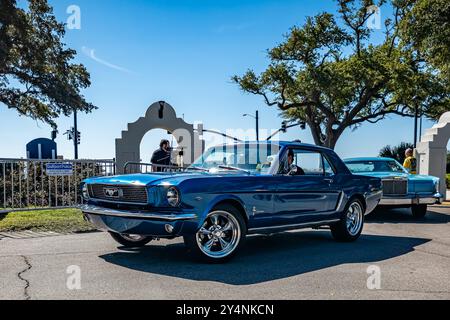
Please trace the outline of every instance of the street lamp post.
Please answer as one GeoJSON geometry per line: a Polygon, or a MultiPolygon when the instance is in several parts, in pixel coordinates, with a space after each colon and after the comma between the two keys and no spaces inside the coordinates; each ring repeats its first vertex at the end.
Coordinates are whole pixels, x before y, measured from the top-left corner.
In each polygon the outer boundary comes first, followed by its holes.
{"type": "Polygon", "coordinates": [[[417,105],[415,108],[415,118],[414,122],[415,120],[414,127],[414,148],[418,147],[417,146],[417,141],[418,125],[418,114],[417,105]]]}
{"type": "Polygon", "coordinates": [[[254,116],[250,114],[246,114],[242,115],[245,117],[248,116],[254,118],[256,122],[256,140],[259,141],[259,112],[257,109],[255,116],[254,116]]]}
{"type": "Polygon", "coordinates": [[[418,96],[414,96],[413,98],[414,106],[414,148],[418,147],[417,146],[418,125],[419,115],[419,98],[418,96]]]}
{"type": "Polygon", "coordinates": [[[77,112],[78,111],[74,110],[74,159],[77,160],[78,160],[78,127],[77,116],[77,112]]]}

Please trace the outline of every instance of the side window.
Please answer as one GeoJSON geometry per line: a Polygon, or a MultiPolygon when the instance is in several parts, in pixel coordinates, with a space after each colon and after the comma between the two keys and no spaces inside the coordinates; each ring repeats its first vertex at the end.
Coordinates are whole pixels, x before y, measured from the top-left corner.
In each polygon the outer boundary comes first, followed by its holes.
{"type": "Polygon", "coordinates": [[[298,168],[300,173],[297,175],[331,176],[335,174],[334,168],[326,157],[320,152],[306,150],[300,149],[290,149],[280,162],[280,167],[279,174],[288,174],[292,170],[290,166],[294,165],[298,168]]]}
{"type": "Polygon", "coordinates": [[[296,149],[294,152],[294,164],[299,167],[304,171],[305,175],[324,175],[324,170],[322,161],[322,157],[321,153],[311,151],[296,149]]]}
{"type": "Polygon", "coordinates": [[[322,154],[323,160],[324,170],[325,176],[332,176],[336,173],[335,172],[333,168],[326,157],[323,155],[322,154]]]}

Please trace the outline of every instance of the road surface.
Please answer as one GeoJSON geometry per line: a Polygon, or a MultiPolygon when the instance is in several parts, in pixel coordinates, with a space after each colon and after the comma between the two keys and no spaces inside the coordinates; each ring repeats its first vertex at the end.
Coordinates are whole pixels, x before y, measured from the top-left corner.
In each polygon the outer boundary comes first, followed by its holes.
{"type": "Polygon", "coordinates": [[[0,299],[239,299],[450,299],[450,205],[431,207],[426,219],[422,221],[413,220],[408,210],[384,211],[368,218],[363,235],[359,241],[349,244],[333,242],[328,230],[308,230],[285,233],[271,236],[254,236],[249,238],[242,251],[232,262],[224,265],[209,265],[196,263],[189,259],[184,246],[179,240],[155,242],[140,250],[126,250],[117,246],[107,233],[94,233],[78,235],[54,236],[31,239],[14,239],[4,238],[0,240],[0,299]],[[368,269],[380,278],[371,278],[368,289],[368,269]]]}

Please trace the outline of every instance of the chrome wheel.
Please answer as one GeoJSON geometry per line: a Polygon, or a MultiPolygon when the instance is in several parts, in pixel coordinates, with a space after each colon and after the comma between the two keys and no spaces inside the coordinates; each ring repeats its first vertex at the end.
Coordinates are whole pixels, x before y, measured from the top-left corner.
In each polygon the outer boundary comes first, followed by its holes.
{"type": "Polygon", "coordinates": [[[360,232],[363,222],[363,211],[361,205],[357,202],[353,202],[350,206],[346,214],[346,224],[347,230],[351,236],[355,236],[360,232]]]}
{"type": "Polygon", "coordinates": [[[241,232],[238,220],[231,214],[225,211],[216,211],[210,213],[206,218],[204,223],[196,235],[197,244],[200,250],[208,257],[220,259],[228,256],[238,247],[241,236],[241,232]]]}
{"type": "Polygon", "coordinates": [[[132,242],[139,242],[147,238],[146,236],[137,235],[133,235],[121,234],[122,237],[126,240],[132,242]]]}

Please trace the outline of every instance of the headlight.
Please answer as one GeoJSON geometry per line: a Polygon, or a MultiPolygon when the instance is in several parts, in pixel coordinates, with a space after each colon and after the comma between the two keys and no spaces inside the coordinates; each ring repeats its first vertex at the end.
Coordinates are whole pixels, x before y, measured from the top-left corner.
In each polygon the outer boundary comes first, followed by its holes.
{"type": "Polygon", "coordinates": [[[89,194],[87,186],[87,184],[83,184],[82,189],[82,196],[84,200],[88,200],[89,198],[89,194]]]}
{"type": "Polygon", "coordinates": [[[179,205],[180,201],[180,194],[177,188],[173,187],[170,187],[167,191],[167,201],[170,206],[175,207],[179,205]]]}

